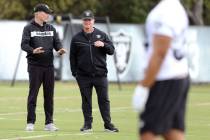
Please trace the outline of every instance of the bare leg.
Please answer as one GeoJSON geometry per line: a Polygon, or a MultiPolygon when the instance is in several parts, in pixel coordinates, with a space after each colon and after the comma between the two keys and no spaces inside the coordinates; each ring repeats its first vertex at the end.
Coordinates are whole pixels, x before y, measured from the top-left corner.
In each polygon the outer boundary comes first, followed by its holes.
{"type": "Polygon", "coordinates": [[[139,140],[156,140],[159,138],[151,132],[144,132],[144,133],[140,135],[139,140]]]}
{"type": "Polygon", "coordinates": [[[167,140],[185,140],[185,136],[183,131],[178,130],[174,129],[171,130],[164,135],[164,139],[167,140]]]}

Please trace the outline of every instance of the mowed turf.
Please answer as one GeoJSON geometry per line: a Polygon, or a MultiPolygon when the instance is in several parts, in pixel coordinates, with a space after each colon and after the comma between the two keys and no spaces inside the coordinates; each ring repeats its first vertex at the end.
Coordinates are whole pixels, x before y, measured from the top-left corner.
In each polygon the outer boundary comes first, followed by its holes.
{"type": "MultiPolygon", "coordinates": [[[[38,140],[105,140],[137,140],[138,117],[137,113],[132,111],[131,104],[131,98],[135,84],[122,84],[122,89],[120,92],[117,85],[111,83],[109,88],[110,94],[112,122],[120,129],[120,133],[112,133],[104,132],[103,123],[98,107],[95,91],[94,90],[93,97],[93,132],[88,134],[80,133],[79,129],[83,124],[83,118],[81,108],[81,97],[76,83],[72,82],[57,82],[55,86],[55,103],[54,114],[55,124],[61,129],[57,132],[47,132],[43,131],[44,125],[43,96],[42,87],[40,89],[37,105],[37,119],[34,132],[28,132],[24,131],[26,123],[26,106],[28,91],[28,85],[26,81],[25,83],[16,83],[15,87],[10,87],[10,83],[0,83],[0,140],[23,140],[27,139],[38,140]]],[[[197,86],[192,86],[190,91],[187,109],[187,129],[186,138],[189,140],[210,140],[210,85],[195,85],[197,86]]]]}

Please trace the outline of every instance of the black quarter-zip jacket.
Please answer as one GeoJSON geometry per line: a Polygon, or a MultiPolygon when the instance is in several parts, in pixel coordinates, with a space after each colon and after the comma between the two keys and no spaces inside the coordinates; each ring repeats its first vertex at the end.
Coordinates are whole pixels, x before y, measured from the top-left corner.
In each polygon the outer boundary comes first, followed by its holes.
{"type": "Polygon", "coordinates": [[[62,48],[62,45],[55,28],[51,25],[46,23],[44,23],[42,27],[33,20],[30,23],[25,26],[23,31],[21,45],[22,50],[26,51],[27,52],[27,56],[28,64],[35,65],[43,66],[47,67],[49,66],[53,66],[53,49],[55,49],[57,51],[62,48]],[[45,52],[40,54],[33,54],[33,49],[37,48],[42,46],[45,52]]]}
{"type": "Polygon", "coordinates": [[[106,34],[95,27],[93,32],[89,34],[85,33],[83,30],[76,34],[72,39],[70,49],[70,58],[69,56],[72,74],[74,76],[78,75],[87,76],[107,76],[108,69],[107,71],[106,55],[113,55],[115,50],[113,44],[106,34]],[[94,42],[99,40],[103,42],[104,42],[104,47],[96,47],[94,46],[94,42]]]}

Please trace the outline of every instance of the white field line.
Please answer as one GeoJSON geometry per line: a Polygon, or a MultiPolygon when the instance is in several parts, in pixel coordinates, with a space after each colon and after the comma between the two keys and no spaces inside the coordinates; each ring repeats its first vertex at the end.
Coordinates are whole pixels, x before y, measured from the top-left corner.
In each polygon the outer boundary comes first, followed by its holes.
{"type": "Polygon", "coordinates": [[[74,133],[70,134],[55,134],[41,135],[28,136],[22,137],[15,137],[11,138],[1,139],[0,140],[20,140],[29,139],[40,138],[49,137],[64,136],[80,136],[89,134],[93,134],[91,133],[77,133],[73,134],[74,133]]]}
{"type": "MultiPolygon", "coordinates": [[[[7,97],[1,97],[0,100],[1,101],[16,100],[17,101],[21,100],[22,101],[27,101],[27,94],[26,96],[22,97],[24,96],[20,97],[19,96],[7,97]]],[[[62,96],[55,96],[54,99],[57,100],[66,100],[77,99],[81,99],[81,96],[79,95],[77,96],[70,97],[62,96]]],[[[37,97],[38,100],[39,98],[42,99],[43,98],[42,95],[38,95],[38,99],[37,97]]],[[[116,95],[112,95],[113,97],[118,96],[119,96],[117,93],[116,95]]],[[[120,95],[123,96],[128,97],[125,95],[120,95]]]]}
{"type": "MultiPolygon", "coordinates": [[[[10,98],[6,97],[2,97],[1,96],[0,101],[5,101],[11,100],[15,101],[13,100],[18,101],[25,101],[26,103],[27,99],[27,96],[23,97],[8,97],[10,98]]],[[[74,99],[81,98],[80,96],[69,97],[61,96],[59,97],[54,97],[55,100],[70,100],[74,99]]],[[[210,106],[210,102],[200,102],[192,104],[192,106],[210,106]]],[[[37,98],[41,98],[43,97],[39,97],[37,98]]],[[[13,108],[12,106],[11,109],[13,108]]],[[[116,96],[118,96],[117,94],[116,96]]]]}
{"type": "MultiPolygon", "coordinates": [[[[6,97],[2,97],[1,96],[0,101],[6,101],[11,100],[20,101],[18,100],[23,101],[27,101],[27,96],[25,97],[8,97],[10,98],[6,97]]],[[[79,95],[78,97],[76,96],[74,97],[54,97],[55,100],[67,100],[68,99],[69,100],[77,98],[81,98],[79,95]]],[[[40,99],[39,98],[41,99],[43,97],[39,97],[36,99],[40,99]]]]}
{"type": "Polygon", "coordinates": [[[210,106],[210,102],[206,102],[202,103],[198,103],[194,105],[198,106],[210,106]]]}
{"type": "Polygon", "coordinates": [[[18,115],[27,114],[27,112],[14,112],[12,113],[0,113],[0,116],[15,115],[18,115]]]}
{"type": "Polygon", "coordinates": [[[19,121],[24,119],[12,119],[4,118],[0,118],[0,120],[10,120],[19,121]]]}
{"type": "MultiPolygon", "coordinates": [[[[80,112],[83,110],[79,109],[70,109],[66,108],[66,109],[58,111],[55,111],[55,113],[59,113],[72,112],[80,112]]],[[[115,108],[111,108],[111,112],[116,112],[126,110],[131,109],[131,107],[117,107],[115,108]]],[[[0,116],[17,115],[27,114],[27,112],[13,112],[11,113],[0,113],[0,116]]],[[[93,112],[97,112],[100,110],[97,108],[93,108],[92,110],[93,112]]],[[[44,112],[38,112],[38,111],[35,113],[40,114],[44,114],[44,112]]]]}

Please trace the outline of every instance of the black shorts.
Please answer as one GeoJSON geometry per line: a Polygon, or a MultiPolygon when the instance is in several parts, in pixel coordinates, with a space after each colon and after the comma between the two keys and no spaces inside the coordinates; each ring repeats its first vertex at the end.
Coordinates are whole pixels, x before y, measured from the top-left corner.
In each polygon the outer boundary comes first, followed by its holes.
{"type": "Polygon", "coordinates": [[[176,79],[160,81],[155,82],[155,84],[151,87],[149,96],[148,101],[147,101],[145,110],[140,116],[140,130],[139,130],[141,134],[145,132],[151,132],[155,134],[155,135],[159,135],[167,133],[170,129],[177,129],[181,131],[185,131],[185,114],[187,95],[190,86],[190,82],[189,77],[187,77],[183,79],[176,79]]]}

